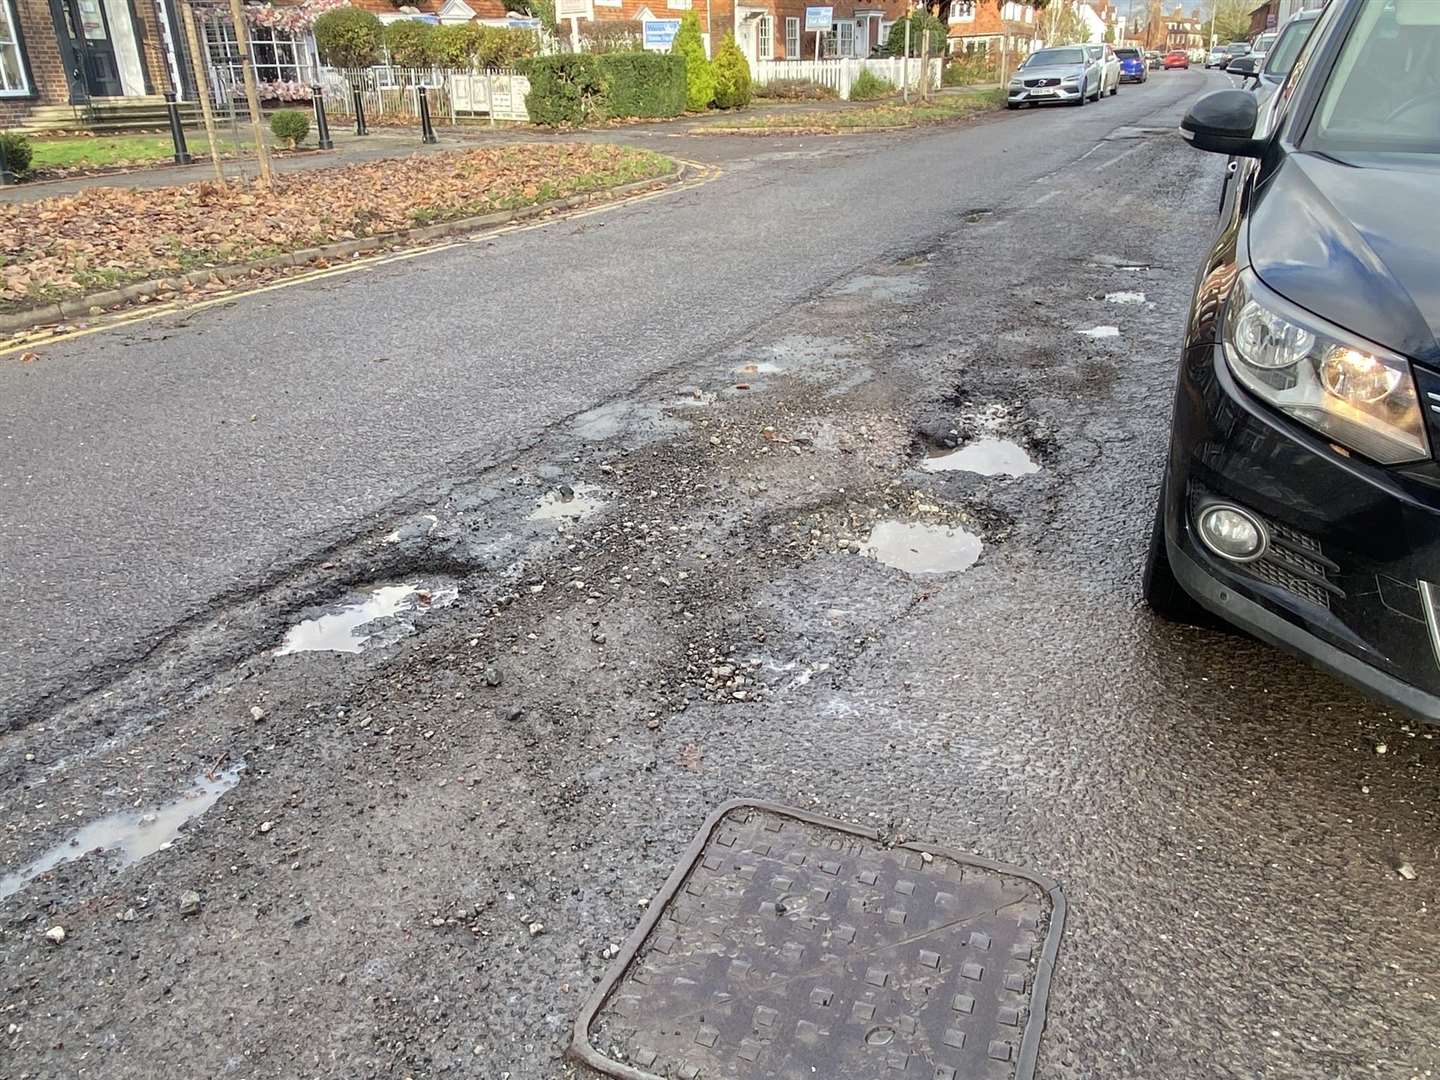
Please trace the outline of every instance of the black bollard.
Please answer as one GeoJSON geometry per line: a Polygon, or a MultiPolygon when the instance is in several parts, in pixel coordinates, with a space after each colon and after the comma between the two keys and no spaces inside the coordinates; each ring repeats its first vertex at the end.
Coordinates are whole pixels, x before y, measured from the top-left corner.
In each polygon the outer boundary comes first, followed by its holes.
{"type": "Polygon", "coordinates": [[[176,164],[183,165],[192,163],[193,159],[188,150],[176,100],[176,94],[171,90],[164,93],[174,149],[174,159],[176,164]]]}
{"type": "Polygon", "coordinates": [[[316,120],[318,148],[322,150],[333,149],[334,144],[329,132],[328,123],[323,96],[323,88],[318,85],[312,85],[312,100],[316,120]]]}
{"type": "Polygon", "coordinates": [[[352,91],[355,116],[355,135],[360,136],[368,134],[368,130],[365,116],[362,91],[357,88],[352,91]]]}
{"type": "Polygon", "coordinates": [[[431,121],[428,97],[426,86],[418,86],[418,99],[422,130],[422,143],[433,144],[438,142],[431,121]]]}

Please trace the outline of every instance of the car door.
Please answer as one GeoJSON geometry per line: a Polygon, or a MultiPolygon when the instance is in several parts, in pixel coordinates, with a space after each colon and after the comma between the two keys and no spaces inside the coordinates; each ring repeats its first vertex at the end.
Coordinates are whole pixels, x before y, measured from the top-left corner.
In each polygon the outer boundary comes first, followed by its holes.
{"type": "Polygon", "coordinates": [[[1097,98],[1104,92],[1104,81],[1103,52],[1100,47],[1092,45],[1085,45],[1085,50],[1087,62],[1085,82],[1085,86],[1088,91],[1096,94],[1097,98]]]}
{"type": "Polygon", "coordinates": [[[1108,89],[1118,89],[1120,78],[1120,62],[1112,47],[1107,44],[1103,46],[1103,52],[1106,76],[1106,81],[1102,84],[1108,89]]]}

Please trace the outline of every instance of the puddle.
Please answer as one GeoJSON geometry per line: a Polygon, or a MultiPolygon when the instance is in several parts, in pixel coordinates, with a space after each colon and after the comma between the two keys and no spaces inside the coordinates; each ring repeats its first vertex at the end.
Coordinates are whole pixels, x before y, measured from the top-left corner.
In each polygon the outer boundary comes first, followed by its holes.
{"type": "Polygon", "coordinates": [[[766,361],[748,363],[733,369],[736,374],[753,375],[759,374],[763,375],[783,373],[785,369],[777,363],[766,361]]]}
{"type": "Polygon", "coordinates": [[[711,391],[705,391],[699,388],[690,388],[681,394],[681,396],[671,402],[671,407],[678,408],[689,408],[712,405],[718,400],[718,395],[711,391]]]}
{"type": "Polygon", "coordinates": [[[451,587],[427,590],[413,584],[375,586],[363,594],[364,598],[346,605],[338,611],[300,622],[288,630],[282,643],[273,654],[278,656],[302,652],[327,651],[358,654],[371,641],[380,645],[391,644],[413,631],[413,626],[397,617],[407,613],[417,614],[447,606],[458,597],[458,588],[451,587]],[[365,628],[382,621],[388,624],[368,632],[365,628]]]}
{"type": "Polygon", "coordinates": [[[1086,330],[1077,331],[1080,335],[1097,339],[1119,337],[1119,327],[1110,325],[1103,325],[1086,330]]]}
{"type": "Polygon", "coordinates": [[[979,537],[960,527],[884,520],[873,527],[868,540],[861,549],[863,553],[887,565],[913,575],[948,573],[963,571],[973,566],[981,553],[982,545],[979,537]]]}
{"type": "Polygon", "coordinates": [[[658,406],[622,401],[599,406],[577,416],[572,422],[572,431],[578,439],[588,442],[601,442],[621,435],[630,436],[656,435],[680,430],[682,425],[665,417],[658,406]]]}
{"type": "Polygon", "coordinates": [[[864,295],[869,298],[882,301],[907,299],[924,291],[924,286],[912,278],[904,276],[859,275],[831,289],[831,295],[844,296],[864,295]]]}
{"type": "Polygon", "coordinates": [[[400,527],[383,537],[383,543],[388,544],[395,544],[414,539],[426,537],[433,533],[438,525],[438,516],[431,514],[424,514],[414,521],[400,527]]]}
{"type": "Polygon", "coordinates": [[[960,448],[951,450],[935,449],[922,463],[922,468],[928,472],[964,471],[986,476],[1020,476],[1039,472],[1039,467],[1019,444],[1009,440],[990,438],[982,438],[960,448]]]}
{"type": "Polygon", "coordinates": [[[0,876],[0,901],[11,896],[39,875],[98,850],[110,857],[117,868],[129,867],[157,851],[168,849],[181,835],[182,828],[212,807],[224,793],[237,785],[244,765],[215,774],[214,779],[203,773],[190,789],[176,799],[148,808],[117,812],[91,822],[17,871],[0,876]]]}
{"type": "Polygon", "coordinates": [[[593,485],[581,483],[572,486],[563,485],[546,493],[528,516],[529,520],[558,520],[563,519],[578,520],[604,507],[607,501],[600,493],[600,489],[593,485]]]}
{"type": "Polygon", "coordinates": [[[1146,293],[1138,291],[1118,291],[1105,294],[1104,300],[1109,303],[1128,305],[1143,304],[1146,300],[1146,293]]]}

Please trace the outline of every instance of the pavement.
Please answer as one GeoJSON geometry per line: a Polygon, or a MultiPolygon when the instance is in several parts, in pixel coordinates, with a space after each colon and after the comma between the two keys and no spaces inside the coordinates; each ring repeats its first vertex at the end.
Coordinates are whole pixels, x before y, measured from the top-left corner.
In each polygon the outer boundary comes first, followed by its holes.
{"type": "Polygon", "coordinates": [[[138,861],[82,857],[33,878],[0,880],[4,1076],[594,1076],[561,1058],[579,1007],[709,811],[731,797],[762,798],[1026,868],[1060,881],[1069,902],[1037,1077],[1423,1077],[1440,1068],[1434,907],[1440,875],[1435,734],[1258,642],[1155,621],[1137,598],[1183,321],[1196,263],[1209,242],[1223,161],[1194,154],[1173,133],[1185,105],[1219,76],[1173,72],[1084,110],[1026,111],[971,126],[867,137],[687,141],[719,174],[685,192],[54,345],[32,364],[0,364],[3,630],[0,865],[17,872],[58,842],[62,855],[123,834],[138,861]],[[360,652],[287,652],[349,605],[384,605],[380,582],[413,589],[360,652]],[[1009,440],[1039,468],[1012,478],[923,467],[947,434],[1009,440]],[[216,803],[159,846],[176,797],[207,775],[216,803]],[[893,561],[979,558],[963,573],[909,574],[868,555],[891,532],[893,561]]]}

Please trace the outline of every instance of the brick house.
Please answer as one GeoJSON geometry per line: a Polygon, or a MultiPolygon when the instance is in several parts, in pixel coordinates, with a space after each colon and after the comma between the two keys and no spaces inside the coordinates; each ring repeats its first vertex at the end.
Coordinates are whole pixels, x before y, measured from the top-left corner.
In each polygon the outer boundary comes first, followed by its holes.
{"type": "Polygon", "coordinates": [[[982,54],[1007,52],[1022,55],[1031,51],[1037,35],[1037,13],[1034,4],[1020,0],[950,0],[946,17],[949,46],[952,53],[982,54]]]}

